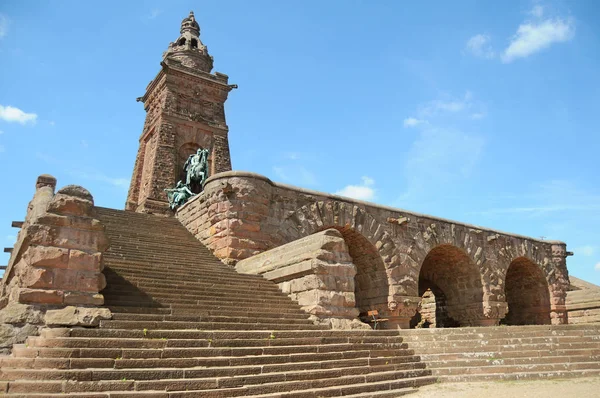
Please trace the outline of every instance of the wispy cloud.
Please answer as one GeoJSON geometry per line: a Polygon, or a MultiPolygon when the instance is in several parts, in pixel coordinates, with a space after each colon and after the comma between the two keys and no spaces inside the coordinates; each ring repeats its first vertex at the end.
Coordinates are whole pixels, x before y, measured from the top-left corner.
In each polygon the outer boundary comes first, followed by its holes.
{"type": "Polygon", "coordinates": [[[10,21],[7,16],[3,15],[5,14],[0,14],[0,39],[6,36],[8,33],[10,22],[10,21]]]}
{"type": "Polygon", "coordinates": [[[419,125],[426,124],[427,124],[427,121],[425,120],[419,119],[412,117],[407,117],[409,118],[405,118],[403,122],[403,126],[406,128],[415,127],[419,125]]]}
{"type": "Polygon", "coordinates": [[[113,186],[127,190],[129,187],[130,180],[126,178],[120,178],[110,177],[102,173],[98,172],[94,172],[72,171],[74,170],[67,172],[71,175],[85,180],[90,180],[102,182],[106,183],[113,186]]]}
{"type": "Polygon", "coordinates": [[[594,267],[594,268],[596,271],[600,271],[600,262],[598,262],[594,267]]]}
{"type": "Polygon", "coordinates": [[[16,240],[16,236],[14,235],[8,235],[5,237],[7,241],[15,242],[14,241],[16,240]]]}
{"type": "Polygon", "coordinates": [[[16,122],[22,124],[32,123],[33,124],[35,123],[37,118],[37,114],[33,113],[27,113],[18,108],[10,106],[4,106],[0,105],[0,119],[1,119],[7,122],[16,122]]]}
{"type": "Polygon", "coordinates": [[[552,180],[547,182],[534,186],[534,192],[527,194],[521,194],[519,202],[516,205],[489,209],[483,211],[471,213],[489,216],[494,216],[517,215],[523,217],[538,217],[556,213],[564,214],[566,212],[581,212],[587,214],[599,214],[600,210],[600,194],[590,193],[581,189],[572,182],[564,180],[552,180]]]}
{"type": "Polygon", "coordinates": [[[575,255],[581,255],[586,257],[590,257],[591,256],[595,253],[597,248],[595,246],[591,245],[586,245],[578,247],[577,247],[573,249],[575,255]]]}
{"type": "Polygon", "coordinates": [[[404,166],[404,173],[408,181],[408,184],[400,199],[402,203],[409,201],[417,201],[419,197],[426,195],[433,189],[439,188],[444,185],[452,183],[457,180],[467,178],[477,164],[484,149],[485,141],[483,137],[477,134],[469,134],[457,129],[445,128],[428,128],[421,131],[419,137],[414,141],[407,154],[404,166]]]}
{"type": "Polygon", "coordinates": [[[152,20],[157,18],[162,12],[162,10],[155,8],[153,9],[152,9],[150,13],[147,15],[147,19],[148,19],[152,20]]]}
{"type": "Polygon", "coordinates": [[[541,18],[543,16],[544,12],[544,6],[537,4],[539,5],[536,5],[531,9],[530,14],[537,18],[541,18]]]}
{"type": "Polygon", "coordinates": [[[543,7],[538,5],[534,7],[530,13],[538,20],[525,22],[519,26],[509,45],[504,51],[501,58],[504,63],[509,63],[519,58],[524,58],[549,47],[555,43],[567,42],[573,38],[575,34],[575,24],[573,18],[550,18],[543,20],[539,20],[543,16],[543,7]]]}
{"type": "Polygon", "coordinates": [[[5,151],[5,147],[2,145],[0,145],[0,153],[6,152],[5,151]]]}
{"type": "Polygon", "coordinates": [[[485,34],[478,34],[468,39],[466,46],[466,50],[473,55],[480,58],[491,59],[495,57],[495,52],[490,44],[491,39],[489,35],[485,34]]]}
{"type": "Polygon", "coordinates": [[[277,177],[283,182],[291,184],[304,185],[313,186],[317,184],[317,179],[314,173],[303,166],[299,165],[283,165],[281,166],[273,166],[272,170],[277,177]]]}
{"type": "Polygon", "coordinates": [[[362,176],[362,183],[358,185],[348,185],[335,193],[339,195],[360,200],[374,200],[376,192],[374,187],[375,181],[371,178],[366,176],[362,176]]]}
{"type": "Polygon", "coordinates": [[[503,63],[509,63],[520,58],[525,58],[547,48],[556,43],[566,42],[572,39],[575,34],[575,23],[573,18],[568,18],[557,16],[553,18],[544,18],[545,14],[545,10],[544,6],[537,4],[528,12],[530,18],[519,25],[516,32],[510,39],[509,45],[498,55],[491,45],[491,37],[487,34],[480,33],[473,36],[468,39],[465,46],[465,51],[477,57],[487,59],[493,59],[499,57],[503,63]]]}
{"type": "Polygon", "coordinates": [[[418,115],[422,118],[429,118],[443,114],[453,114],[472,109],[476,105],[473,100],[473,95],[468,89],[462,97],[455,97],[447,95],[441,98],[430,101],[418,107],[418,115]]]}

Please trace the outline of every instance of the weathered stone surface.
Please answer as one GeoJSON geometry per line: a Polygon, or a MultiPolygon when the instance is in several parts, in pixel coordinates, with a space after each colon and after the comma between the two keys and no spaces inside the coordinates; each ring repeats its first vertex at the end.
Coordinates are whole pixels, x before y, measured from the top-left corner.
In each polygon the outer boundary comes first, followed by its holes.
{"type": "Polygon", "coordinates": [[[354,277],[356,269],[352,262],[347,246],[341,233],[334,229],[329,229],[284,245],[238,262],[235,269],[241,273],[258,274],[279,284],[280,289],[300,304],[307,313],[314,315],[325,322],[337,328],[346,328],[356,327],[358,312],[356,305],[354,291],[354,277]],[[335,320],[325,321],[330,318],[335,320]]]}
{"type": "Polygon", "coordinates": [[[19,325],[5,324],[0,323],[0,354],[7,354],[13,345],[23,343],[30,336],[38,335],[40,327],[36,325],[30,324],[19,325]]]}
{"type": "Polygon", "coordinates": [[[36,289],[22,288],[18,290],[18,302],[28,304],[28,303],[35,304],[45,304],[52,305],[63,304],[64,292],[59,290],[48,290],[36,289]]]}
{"type": "Polygon", "coordinates": [[[58,247],[46,246],[30,246],[23,255],[23,260],[28,263],[28,265],[36,267],[46,267],[67,268],[69,253],[68,249],[58,247]]]}
{"type": "Polygon", "coordinates": [[[11,302],[0,311],[0,323],[17,324],[22,324],[26,323],[33,324],[41,324],[43,321],[43,315],[38,308],[34,307],[34,306],[22,304],[14,302],[11,302]]]}
{"type": "Polygon", "coordinates": [[[90,254],[76,249],[72,249],[69,253],[68,266],[69,269],[89,271],[96,271],[101,272],[103,269],[102,258],[102,254],[98,252],[90,254]]]}
{"type": "MultiPolygon", "coordinates": [[[[173,51],[170,47],[162,63],[163,68],[149,86],[144,96],[140,98],[147,113],[143,130],[139,142],[139,146],[126,204],[126,210],[158,214],[172,214],[169,209],[165,189],[173,187],[182,176],[183,166],[189,155],[201,148],[210,150],[209,167],[210,175],[231,170],[231,164],[228,140],[228,127],[225,119],[224,104],[233,86],[227,84],[228,78],[222,74],[211,74],[212,60],[207,53],[202,55],[196,51],[192,54],[181,50],[184,45],[173,51]]],[[[195,41],[200,42],[198,37],[193,37],[195,41]]],[[[186,43],[193,39],[188,36],[186,43]]]]}
{"type": "Polygon", "coordinates": [[[109,309],[105,308],[92,308],[84,307],[68,306],[64,308],[56,310],[47,310],[45,317],[45,322],[47,326],[98,326],[100,320],[104,320],[111,319],[112,315],[109,309]]]}
{"type": "MultiPolygon", "coordinates": [[[[336,228],[342,235],[357,271],[354,277],[356,306],[363,312],[369,309],[377,309],[383,317],[394,320],[388,324],[407,328],[430,281],[444,292],[448,310],[457,323],[464,326],[498,324],[510,309],[506,304],[507,290],[514,293],[522,289],[512,286],[518,278],[507,278],[507,272],[513,261],[522,258],[541,271],[542,278],[536,279],[539,286],[546,286],[549,293],[543,312],[553,324],[567,323],[567,317],[564,305],[569,282],[566,266],[566,245],[561,242],[539,240],[406,211],[274,183],[265,177],[245,172],[226,172],[209,178],[202,193],[178,210],[176,216],[193,234],[227,264],[235,265],[245,259],[330,228],[336,228]]],[[[301,284],[313,287],[330,282],[306,278],[280,286],[290,293],[301,284]]],[[[313,266],[299,261],[289,271],[299,275],[313,266]]],[[[268,277],[277,281],[281,270],[273,269],[268,277]]],[[[513,315],[524,302],[533,302],[527,299],[520,304],[513,300],[513,315]]],[[[341,278],[339,289],[347,289],[348,281],[341,278]]],[[[538,305],[530,303],[529,314],[538,305]]],[[[543,294],[543,288],[538,288],[536,297],[543,294]]]]}
{"type": "Polygon", "coordinates": [[[78,216],[88,216],[90,213],[93,206],[93,200],[86,198],[84,191],[91,197],[88,191],[81,187],[71,186],[72,187],[62,194],[60,190],[48,205],[47,211],[51,213],[78,216]],[[67,193],[72,192],[82,196],[72,196],[67,193]]]}

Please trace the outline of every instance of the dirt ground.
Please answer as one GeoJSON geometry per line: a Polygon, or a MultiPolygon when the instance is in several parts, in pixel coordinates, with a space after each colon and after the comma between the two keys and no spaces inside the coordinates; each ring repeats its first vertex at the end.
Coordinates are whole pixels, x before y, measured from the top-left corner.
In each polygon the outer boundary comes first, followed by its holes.
{"type": "Polygon", "coordinates": [[[424,398],[428,397],[443,398],[509,398],[516,397],[539,398],[596,398],[600,397],[600,377],[591,377],[587,378],[562,379],[548,380],[518,381],[481,382],[463,383],[439,383],[422,387],[415,393],[406,396],[412,398],[424,398]]]}

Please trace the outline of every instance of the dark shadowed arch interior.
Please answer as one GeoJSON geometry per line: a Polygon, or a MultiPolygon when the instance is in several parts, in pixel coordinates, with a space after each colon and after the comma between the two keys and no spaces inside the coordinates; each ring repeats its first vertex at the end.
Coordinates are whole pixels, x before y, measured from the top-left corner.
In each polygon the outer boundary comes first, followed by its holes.
{"type": "Polygon", "coordinates": [[[458,322],[453,319],[448,315],[447,306],[447,298],[443,291],[433,282],[424,278],[419,278],[419,296],[422,298],[417,313],[410,323],[410,328],[434,328],[455,327],[459,326],[458,322]]]}
{"type": "Polygon", "coordinates": [[[521,325],[550,324],[550,298],[548,285],[543,272],[541,268],[530,260],[524,257],[519,257],[512,261],[508,269],[505,281],[505,294],[509,312],[501,323],[509,325],[521,325]]]}
{"type": "Polygon", "coordinates": [[[351,228],[336,228],[341,232],[348,247],[350,255],[357,271],[355,278],[355,297],[357,307],[361,313],[373,309],[387,308],[389,289],[386,270],[382,259],[377,249],[368,239],[358,232],[351,228]]]}
{"type": "MultiPolygon", "coordinates": [[[[483,289],[479,270],[464,251],[452,245],[446,244],[436,247],[429,252],[422,264],[419,276],[419,296],[426,298],[421,304],[421,310],[425,309],[428,314],[435,313],[436,323],[435,327],[448,327],[469,325],[469,320],[465,319],[467,306],[481,305],[483,298],[483,289]],[[435,312],[432,308],[432,303],[435,303],[435,312]]],[[[411,323],[415,326],[420,321],[415,318],[411,323]]],[[[419,312],[416,318],[423,318],[419,312]]]]}

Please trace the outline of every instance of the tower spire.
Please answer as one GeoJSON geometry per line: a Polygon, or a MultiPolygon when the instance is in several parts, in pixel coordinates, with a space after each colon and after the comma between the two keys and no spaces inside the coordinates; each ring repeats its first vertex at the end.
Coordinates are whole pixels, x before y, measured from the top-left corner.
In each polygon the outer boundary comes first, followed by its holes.
{"type": "Polygon", "coordinates": [[[200,39],[200,27],[194,15],[193,11],[190,11],[189,15],[181,21],[180,35],[176,41],[170,43],[168,49],[163,55],[163,59],[167,58],[179,61],[185,66],[209,73],[211,72],[213,65],[213,57],[209,55],[207,48],[200,39]]]}

